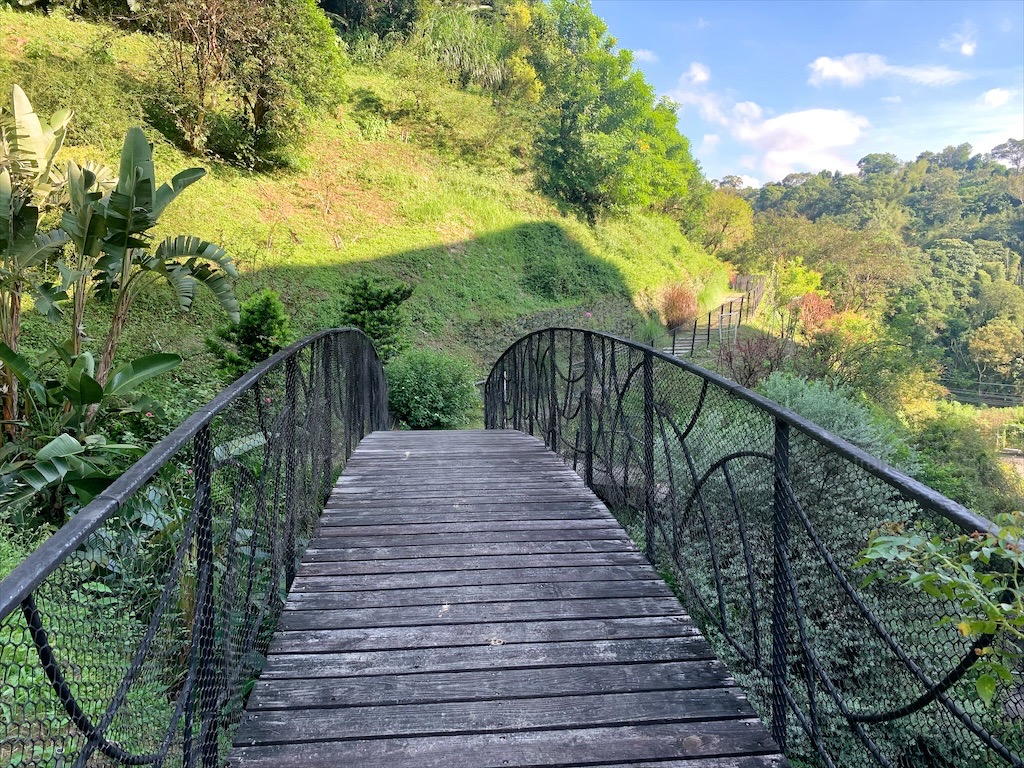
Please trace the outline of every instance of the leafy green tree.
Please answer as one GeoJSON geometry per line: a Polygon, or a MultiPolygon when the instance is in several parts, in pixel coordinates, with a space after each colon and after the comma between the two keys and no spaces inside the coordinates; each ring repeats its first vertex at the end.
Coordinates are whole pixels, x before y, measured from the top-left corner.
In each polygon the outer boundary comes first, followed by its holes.
{"type": "Polygon", "coordinates": [[[386,371],[389,388],[389,408],[399,421],[406,426],[415,429],[450,429],[464,426],[478,407],[479,400],[474,383],[473,370],[467,361],[450,354],[429,349],[413,349],[402,353],[387,364],[386,371]]]}
{"type": "Polygon", "coordinates": [[[538,183],[545,193],[595,220],[599,215],[618,208],[645,206],[687,193],[699,175],[687,144],[678,133],[670,105],[655,106],[653,89],[634,68],[630,52],[615,49],[615,41],[608,34],[606,25],[593,13],[588,0],[554,0],[544,13],[538,13],[535,26],[545,43],[532,62],[544,86],[542,132],[538,140],[538,183]]]}
{"type": "Polygon", "coordinates": [[[725,188],[720,188],[711,193],[708,200],[705,216],[703,246],[713,254],[722,250],[735,249],[754,236],[753,212],[749,204],[741,197],[725,188]]]}
{"type": "Polygon", "coordinates": [[[172,97],[167,107],[176,120],[184,143],[192,152],[202,152],[208,145],[220,155],[247,164],[278,161],[275,153],[297,136],[305,113],[318,113],[338,105],[344,93],[341,78],[344,61],[331,26],[314,0],[268,0],[256,3],[245,0],[154,0],[152,12],[168,42],[154,63],[168,80],[172,97]]]}
{"type": "Polygon", "coordinates": [[[1020,325],[1004,319],[996,319],[971,332],[968,338],[968,348],[972,359],[976,367],[979,381],[983,381],[989,371],[1008,381],[1024,356],[1024,333],[1020,325]]]}
{"type": "Polygon", "coordinates": [[[898,172],[902,164],[894,154],[890,153],[874,153],[866,156],[859,160],[857,165],[860,170],[861,176],[865,177],[878,174],[892,175],[898,172]]]}
{"type": "Polygon", "coordinates": [[[350,31],[363,30],[382,36],[394,33],[407,33],[429,5],[425,0],[321,0],[320,4],[325,11],[339,20],[341,24],[350,31]]]}

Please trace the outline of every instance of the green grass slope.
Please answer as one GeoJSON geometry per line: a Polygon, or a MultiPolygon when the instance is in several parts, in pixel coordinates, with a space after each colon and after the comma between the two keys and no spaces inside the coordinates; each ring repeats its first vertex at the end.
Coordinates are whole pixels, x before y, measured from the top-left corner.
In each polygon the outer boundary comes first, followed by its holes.
{"type": "MultiPolygon", "coordinates": [[[[504,347],[528,329],[554,323],[589,326],[624,332],[639,318],[634,307],[650,300],[664,283],[696,279],[709,305],[727,287],[726,267],[689,242],[669,218],[636,214],[591,226],[561,212],[531,189],[531,177],[514,145],[522,139],[486,98],[418,79],[414,70],[353,69],[347,76],[351,97],[331,119],[319,120],[289,169],[257,174],[184,155],[153,125],[151,104],[159,87],[151,63],[152,39],[70,19],[0,11],[0,87],[8,94],[12,83],[21,84],[42,116],[67,106],[76,112],[62,158],[102,160],[113,166],[125,129],[141,123],[154,143],[158,174],[162,179],[185,167],[203,165],[210,173],[185,192],[164,216],[164,232],[194,234],[223,244],[240,267],[239,298],[269,286],[280,292],[300,335],[337,323],[340,287],[354,275],[401,277],[416,286],[409,304],[412,342],[462,352],[483,372],[504,347]],[[409,105],[401,122],[376,121],[368,130],[364,105],[376,100],[409,105]]],[[[223,318],[210,297],[201,295],[190,315],[179,314],[169,295],[156,292],[137,303],[121,354],[122,358],[159,350],[181,353],[187,362],[159,387],[181,416],[221,387],[202,341],[223,318]]],[[[28,321],[24,345],[30,352],[67,333],[35,317],[28,321]]],[[[97,339],[105,332],[107,308],[95,302],[87,320],[87,333],[97,339]]]]}

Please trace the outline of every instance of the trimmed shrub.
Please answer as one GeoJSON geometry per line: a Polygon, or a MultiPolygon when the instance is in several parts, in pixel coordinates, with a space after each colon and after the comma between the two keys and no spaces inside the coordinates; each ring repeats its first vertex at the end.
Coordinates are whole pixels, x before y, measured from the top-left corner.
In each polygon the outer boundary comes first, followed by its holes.
{"type": "Polygon", "coordinates": [[[429,349],[418,349],[405,352],[387,364],[386,370],[389,387],[389,406],[396,419],[412,429],[449,429],[465,425],[478,407],[473,371],[469,363],[460,357],[429,349]]]}

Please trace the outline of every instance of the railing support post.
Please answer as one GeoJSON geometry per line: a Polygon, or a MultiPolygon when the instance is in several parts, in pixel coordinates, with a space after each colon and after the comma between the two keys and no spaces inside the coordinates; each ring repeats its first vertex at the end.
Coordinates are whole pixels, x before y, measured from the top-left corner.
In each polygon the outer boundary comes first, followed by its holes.
{"type": "Polygon", "coordinates": [[[645,517],[644,521],[645,537],[645,554],[653,566],[655,562],[655,484],[654,461],[654,411],[653,354],[648,350],[644,350],[643,355],[644,429],[643,452],[645,495],[645,517]]]}
{"type": "Polygon", "coordinates": [[[549,371],[548,386],[549,392],[548,401],[549,418],[546,438],[550,449],[557,452],[558,448],[558,401],[556,388],[557,384],[557,366],[555,352],[555,329],[549,329],[548,338],[549,371]]]}
{"type": "Polygon", "coordinates": [[[196,516],[196,563],[197,567],[196,624],[193,630],[196,634],[196,656],[197,660],[196,685],[199,700],[200,734],[199,748],[200,764],[205,768],[215,768],[218,764],[218,737],[219,725],[217,713],[218,688],[215,632],[216,618],[215,613],[213,519],[211,490],[212,476],[212,437],[209,425],[205,426],[194,437],[195,452],[193,473],[194,479],[194,508],[196,516]]]}
{"type": "Polygon", "coordinates": [[[773,509],[772,519],[773,535],[773,589],[771,623],[772,648],[771,671],[772,688],[771,699],[771,729],[773,737],[782,751],[786,749],[786,725],[788,705],[786,699],[788,664],[788,614],[789,592],[788,563],[789,537],[789,504],[786,491],[786,484],[789,474],[789,424],[776,417],[774,421],[774,436],[773,509]]]}
{"type": "Polygon", "coordinates": [[[324,463],[321,493],[322,499],[326,499],[329,494],[333,477],[333,415],[335,382],[333,366],[335,337],[328,337],[323,340],[323,352],[322,357],[324,396],[323,402],[325,410],[323,415],[324,443],[324,463]]]}
{"type": "Polygon", "coordinates": [[[593,489],[593,429],[592,396],[594,380],[594,355],[592,334],[584,331],[584,388],[582,404],[583,427],[584,433],[584,479],[587,486],[593,489]]]}
{"type": "Polygon", "coordinates": [[[296,507],[297,477],[298,469],[296,451],[298,377],[300,373],[294,356],[287,359],[285,367],[285,405],[287,412],[284,427],[285,447],[284,451],[285,471],[285,507],[284,512],[287,528],[287,536],[285,550],[286,585],[290,587],[296,572],[296,549],[298,513],[296,507]]]}

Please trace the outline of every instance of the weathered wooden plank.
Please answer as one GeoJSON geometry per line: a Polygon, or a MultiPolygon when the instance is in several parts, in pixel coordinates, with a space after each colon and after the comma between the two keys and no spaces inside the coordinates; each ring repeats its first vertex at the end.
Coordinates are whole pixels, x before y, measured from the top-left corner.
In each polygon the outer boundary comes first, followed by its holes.
{"type": "Polygon", "coordinates": [[[479,604],[525,601],[554,601],[597,598],[601,599],[624,598],[667,598],[669,594],[663,582],[655,578],[647,580],[628,580],[509,584],[496,589],[494,585],[451,587],[414,587],[368,592],[339,592],[333,591],[292,593],[285,610],[314,611],[386,607],[451,606],[466,603],[479,604]]]}
{"type": "Polygon", "coordinates": [[[325,540],[334,539],[342,541],[347,548],[378,548],[385,545],[392,547],[407,546],[421,546],[518,542],[580,540],[618,540],[628,539],[620,527],[612,528],[607,522],[604,527],[582,527],[570,530],[556,528],[535,530],[508,530],[490,531],[484,530],[452,531],[436,533],[404,534],[388,532],[371,535],[337,535],[322,528],[311,546],[324,546],[325,540]]]}
{"type": "Polygon", "coordinates": [[[695,760],[720,756],[732,761],[736,754],[765,754],[777,751],[758,720],[751,719],[702,722],[604,727],[568,730],[520,731],[449,736],[410,737],[384,740],[331,741],[241,748],[234,750],[229,765],[239,768],[286,768],[291,765],[306,768],[334,768],[340,764],[364,768],[507,768],[511,766],[564,766],[594,764],[606,765],[629,761],[690,758],[689,768],[719,768],[723,763],[695,760]]]}
{"type": "Polygon", "coordinates": [[[321,562],[329,560],[353,560],[372,559],[376,561],[394,559],[449,557],[473,558],[494,555],[511,555],[528,556],[538,554],[561,554],[622,551],[630,549],[630,543],[622,538],[610,540],[535,542],[480,543],[422,546],[380,547],[369,553],[363,548],[346,548],[343,541],[337,542],[324,536],[311,543],[304,557],[311,562],[321,562]]]}
{"type": "Polygon", "coordinates": [[[500,601],[481,603],[439,603],[429,606],[412,606],[400,608],[358,608],[333,610],[327,609],[309,611],[285,609],[278,624],[282,630],[378,627],[475,623],[514,620],[528,621],[573,618],[616,618],[650,616],[679,615],[678,602],[672,597],[644,597],[640,598],[612,598],[530,601],[500,601]]]}
{"type": "Polygon", "coordinates": [[[554,697],[391,705],[387,706],[354,706],[343,709],[309,709],[248,712],[244,720],[246,745],[402,736],[433,735],[480,732],[535,730],[660,722],[682,723],[697,720],[723,720],[753,717],[750,706],[736,688],[707,689],[650,691],[554,697]]]}
{"type": "Polygon", "coordinates": [[[568,619],[528,622],[498,622],[444,626],[437,625],[343,629],[320,629],[276,632],[270,647],[270,653],[314,653],[484,645],[573,640],[580,642],[599,640],[668,637],[693,637],[700,634],[688,616],[661,616],[606,619],[568,619]]]}
{"type": "Polygon", "coordinates": [[[656,573],[647,563],[634,566],[621,566],[603,565],[598,571],[593,567],[566,566],[542,568],[504,568],[451,571],[443,570],[429,571],[419,574],[413,579],[404,574],[369,574],[353,576],[328,575],[324,576],[308,575],[305,569],[301,570],[291,586],[292,593],[336,591],[341,592],[354,591],[441,587],[478,586],[588,581],[598,576],[604,581],[658,578],[656,573]]]}
{"type": "Polygon", "coordinates": [[[722,663],[716,659],[694,661],[599,665],[588,667],[546,667],[540,675],[536,669],[511,669],[405,674],[382,677],[312,678],[261,680],[254,687],[248,706],[252,710],[404,704],[444,701],[465,701],[587,694],[596,691],[607,693],[727,687],[735,684],[722,663]]]}
{"type": "Polygon", "coordinates": [[[442,569],[451,571],[519,567],[526,569],[533,567],[549,567],[561,565],[570,565],[599,567],[603,565],[650,565],[640,552],[597,552],[541,555],[535,554],[526,559],[519,555],[496,555],[484,557],[455,557],[398,559],[379,561],[368,560],[332,561],[316,562],[306,559],[297,571],[301,575],[331,575],[384,574],[435,572],[442,569]]]}
{"type": "Polygon", "coordinates": [[[583,643],[572,641],[460,647],[340,653],[271,654],[260,679],[388,675],[417,672],[580,666],[660,661],[664,662],[706,660],[713,659],[714,655],[704,638],[682,637],[592,641],[583,643]]]}
{"type": "Polygon", "coordinates": [[[596,529],[618,528],[618,524],[611,518],[596,518],[577,520],[549,519],[534,519],[530,517],[520,520],[460,521],[449,521],[434,523],[412,523],[392,524],[382,523],[372,526],[350,526],[343,514],[332,514],[321,519],[318,536],[376,536],[415,537],[427,534],[438,534],[507,531],[559,531],[571,539],[581,531],[596,529]]]}

